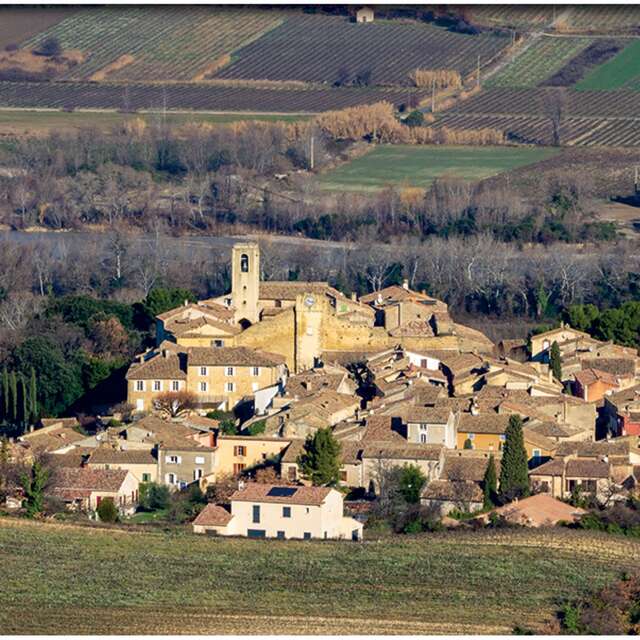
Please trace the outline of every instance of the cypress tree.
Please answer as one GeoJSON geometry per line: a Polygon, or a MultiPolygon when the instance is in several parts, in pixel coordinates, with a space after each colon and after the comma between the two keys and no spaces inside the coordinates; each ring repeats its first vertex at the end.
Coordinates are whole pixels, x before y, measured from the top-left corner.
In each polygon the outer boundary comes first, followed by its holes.
{"type": "Polygon", "coordinates": [[[44,504],[44,491],[49,475],[47,469],[42,466],[40,462],[36,459],[33,463],[30,474],[22,476],[21,481],[24,490],[25,498],[24,504],[26,511],[28,517],[33,517],[42,511],[44,504]]]}
{"type": "Polygon", "coordinates": [[[495,497],[497,493],[497,476],[495,462],[493,454],[491,454],[488,461],[483,480],[483,492],[484,496],[483,501],[483,505],[484,509],[491,509],[495,503],[495,497]]]}
{"type": "Polygon", "coordinates": [[[529,494],[529,482],[527,458],[522,428],[522,421],[519,415],[511,415],[506,431],[506,437],[501,464],[500,479],[500,492],[509,499],[517,496],[525,496],[529,494]]]}
{"type": "Polygon", "coordinates": [[[557,341],[554,341],[551,346],[550,351],[550,368],[554,377],[561,382],[562,379],[562,370],[560,349],[557,341]]]}
{"type": "Polygon", "coordinates": [[[15,371],[11,371],[9,375],[10,404],[11,405],[10,414],[10,418],[13,423],[17,422],[18,412],[18,402],[17,383],[17,379],[15,371]]]}
{"type": "Polygon", "coordinates": [[[32,425],[35,423],[38,417],[37,385],[36,375],[34,367],[31,370],[29,397],[30,410],[29,421],[32,425]]]}
{"type": "Polygon", "coordinates": [[[23,426],[27,423],[30,413],[28,401],[27,383],[24,376],[21,372],[19,376],[20,390],[20,397],[21,401],[20,408],[20,421],[23,426]]]}
{"type": "Polygon", "coordinates": [[[9,392],[9,377],[6,365],[3,369],[2,378],[2,399],[1,412],[0,417],[4,420],[8,420],[10,412],[9,392]]]}
{"type": "Polygon", "coordinates": [[[334,437],[329,427],[317,431],[313,436],[309,436],[305,443],[303,452],[298,460],[304,477],[311,480],[314,486],[335,484],[339,481],[340,463],[339,457],[341,448],[339,443],[334,437]]]}

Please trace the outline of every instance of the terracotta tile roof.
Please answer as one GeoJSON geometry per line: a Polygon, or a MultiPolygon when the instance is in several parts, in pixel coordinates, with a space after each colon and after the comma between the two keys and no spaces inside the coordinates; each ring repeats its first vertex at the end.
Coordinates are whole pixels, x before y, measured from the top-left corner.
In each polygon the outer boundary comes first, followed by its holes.
{"type": "Polygon", "coordinates": [[[139,450],[135,449],[123,450],[118,450],[107,447],[102,447],[94,449],[89,458],[88,464],[121,464],[134,465],[138,464],[151,465],[156,464],[157,460],[149,450],[139,450]]]}
{"type": "Polygon", "coordinates": [[[458,432],[467,433],[477,433],[500,434],[504,434],[508,425],[510,415],[502,414],[483,412],[475,416],[470,413],[461,413],[458,424],[458,432]]]}
{"type": "Polygon", "coordinates": [[[298,295],[302,295],[306,293],[319,294],[329,294],[335,297],[345,297],[341,293],[329,285],[325,282],[309,282],[287,281],[262,281],[259,286],[259,298],[273,300],[295,300],[298,295]]]}
{"type": "Polygon", "coordinates": [[[220,421],[215,419],[213,419],[198,415],[190,415],[182,420],[182,423],[187,426],[192,428],[209,430],[214,429],[219,427],[220,421]]]}
{"type": "Polygon", "coordinates": [[[588,511],[578,508],[556,499],[549,495],[543,494],[539,494],[507,504],[492,511],[513,522],[530,526],[552,526],[560,521],[573,522],[588,511]]]}
{"type": "Polygon", "coordinates": [[[282,355],[251,349],[247,347],[190,347],[188,357],[188,366],[256,366],[271,367],[283,364],[287,361],[282,355]]]}
{"type": "Polygon", "coordinates": [[[131,430],[141,430],[146,431],[147,435],[142,438],[142,442],[146,442],[152,445],[156,444],[165,449],[180,450],[189,450],[200,449],[211,450],[210,448],[196,440],[195,437],[201,434],[200,430],[193,429],[179,422],[169,422],[161,419],[155,416],[148,416],[127,426],[125,433],[131,430]]]}
{"type": "Polygon", "coordinates": [[[441,458],[444,447],[437,445],[430,445],[405,443],[404,445],[380,441],[378,442],[366,442],[362,454],[362,458],[375,459],[412,460],[427,460],[436,461],[441,458]]]}
{"type": "Polygon", "coordinates": [[[237,490],[230,498],[231,501],[259,502],[285,504],[294,504],[316,506],[321,505],[332,490],[328,487],[302,486],[294,486],[274,485],[258,483],[247,483],[244,488],[237,490]],[[293,491],[292,495],[276,495],[283,489],[293,491]]]}
{"type": "Polygon", "coordinates": [[[447,424],[452,412],[450,406],[442,406],[437,404],[433,407],[412,406],[404,403],[399,414],[403,421],[407,423],[418,423],[441,424],[447,424]]]}
{"type": "Polygon", "coordinates": [[[566,477],[591,478],[608,478],[610,475],[610,467],[608,463],[601,460],[579,459],[569,459],[566,463],[566,477]]]}
{"type": "MultiPolygon", "coordinates": [[[[441,479],[452,481],[482,482],[490,458],[482,456],[460,456],[452,454],[445,455],[445,464],[441,475],[441,479]]],[[[494,456],[494,461],[496,468],[496,472],[499,477],[500,470],[500,460],[494,456]]]]}
{"type": "Polygon", "coordinates": [[[304,447],[305,440],[301,439],[293,439],[285,450],[282,456],[281,461],[283,463],[297,463],[298,458],[302,454],[304,447]]]}
{"type": "Polygon", "coordinates": [[[341,444],[340,460],[342,464],[356,464],[360,462],[362,450],[362,443],[351,441],[341,441],[340,446],[341,444]]]}
{"type": "Polygon", "coordinates": [[[330,374],[315,370],[307,371],[291,376],[287,379],[286,390],[286,395],[291,396],[306,397],[314,395],[321,390],[326,390],[337,391],[347,374],[336,373],[330,374]]]}
{"type": "Polygon", "coordinates": [[[582,361],[582,368],[591,368],[606,372],[613,375],[624,377],[633,377],[636,371],[637,361],[635,358],[584,358],[582,361]]]}
{"type": "Polygon", "coordinates": [[[69,427],[47,427],[22,436],[22,441],[26,442],[34,453],[44,453],[54,451],[63,447],[68,446],[85,439],[86,436],[69,427]]]}
{"type": "Polygon", "coordinates": [[[124,470],[102,469],[85,468],[60,468],[55,470],[52,475],[50,490],[53,494],[60,490],[70,490],[74,491],[79,490],[89,491],[116,492],[120,489],[127,475],[128,471],[124,470]]]}
{"type": "Polygon", "coordinates": [[[523,429],[523,436],[525,443],[531,444],[536,447],[552,452],[555,451],[558,445],[554,441],[535,431],[525,426],[523,429]]]}
{"type": "Polygon", "coordinates": [[[607,396],[606,400],[612,404],[620,406],[625,403],[634,402],[640,402],[640,384],[638,384],[613,393],[607,396]]]}
{"type": "Polygon", "coordinates": [[[597,382],[601,382],[615,387],[619,386],[619,381],[615,376],[607,372],[592,368],[587,368],[573,374],[576,381],[578,381],[583,388],[597,382]]]}
{"type": "Polygon", "coordinates": [[[425,500],[462,502],[481,502],[483,499],[483,492],[479,484],[475,482],[440,480],[435,480],[428,483],[420,497],[425,500]]]}
{"type": "Polygon", "coordinates": [[[632,445],[628,440],[620,441],[615,439],[608,441],[604,440],[596,441],[569,441],[558,444],[557,455],[561,457],[563,456],[576,455],[580,457],[624,456],[628,456],[632,445]]]}
{"type": "Polygon", "coordinates": [[[182,380],[186,379],[186,354],[167,350],[155,351],[145,357],[145,362],[133,362],[130,366],[125,377],[128,380],[149,379],[164,380],[182,380]]]}
{"type": "Polygon", "coordinates": [[[233,516],[225,509],[221,506],[215,504],[209,503],[205,507],[198,515],[193,522],[192,525],[209,526],[225,526],[229,523],[233,516]]]}
{"type": "Polygon", "coordinates": [[[235,335],[243,331],[238,325],[234,325],[223,321],[208,317],[202,316],[197,318],[191,319],[175,318],[165,322],[165,330],[170,332],[176,336],[184,336],[206,325],[216,329],[220,332],[226,335],[235,335]]]}
{"type": "Polygon", "coordinates": [[[443,365],[455,376],[466,375],[473,370],[484,368],[485,359],[476,354],[468,353],[463,353],[442,360],[443,365]]]}
{"type": "Polygon", "coordinates": [[[401,301],[410,300],[416,301],[446,308],[445,303],[421,293],[407,289],[398,285],[393,285],[360,297],[360,302],[367,304],[376,304],[380,296],[384,305],[396,303],[401,301]]]}
{"type": "Polygon", "coordinates": [[[397,422],[392,416],[375,414],[367,417],[365,420],[365,431],[363,432],[362,439],[363,442],[395,441],[401,443],[406,443],[406,439],[397,431],[398,427],[397,422]]]}
{"type": "Polygon", "coordinates": [[[181,305],[156,316],[156,318],[165,322],[177,317],[195,317],[201,314],[205,314],[212,319],[231,320],[234,315],[232,311],[212,300],[206,300],[195,304],[181,305]]]}
{"type": "Polygon", "coordinates": [[[433,329],[427,320],[413,320],[387,332],[394,337],[433,337],[434,335],[433,329]]]}
{"type": "Polygon", "coordinates": [[[555,458],[534,468],[529,471],[529,476],[563,476],[565,466],[563,459],[555,458]]]}
{"type": "Polygon", "coordinates": [[[46,454],[47,463],[52,467],[64,467],[79,468],[86,460],[95,449],[91,447],[82,447],[78,446],[63,454],[55,453],[48,453],[46,454]]]}

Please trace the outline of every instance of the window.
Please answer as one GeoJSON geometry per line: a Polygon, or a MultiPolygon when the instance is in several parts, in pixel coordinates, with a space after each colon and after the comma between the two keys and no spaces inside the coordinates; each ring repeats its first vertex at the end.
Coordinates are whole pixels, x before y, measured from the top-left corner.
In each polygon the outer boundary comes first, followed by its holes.
{"type": "Polygon", "coordinates": [[[285,532],[283,531],[277,531],[277,539],[285,539],[285,532]]]}
{"type": "Polygon", "coordinates": [[[216,347],[223,347],[224,345],[224,340],[218,339],[217,339],[213,341],[213,346],[216,347]]]}
{"type": "Polygon", "coordinates": [[[145,482],[150,482],[151,480],[151,474],[147,473],[143,473],[142,476],[142,481],[145,482]]]}
{"type": "Polygon", "coordinates": [[[291,516],[291,507],[287,506],[284,506],[282,509],[282,517],[285,518],[290,518],[291,516]]]}
{"type": "Polygon", "coordinates": [[[311,539],[311,533],[309,532],[304,532],[303,537],[306,541],[307,540],[311,539]]]}
{"type": "Polygon", "coordinates": [[[534,449],[532,453],[534,455],[531,457],[535,458],[539,458],[542,457],[541,450],[539,449],[534,449]]]}
{"type": "Polygon", "coordinates": [[[259,523],[260,521],[260,506],[258,505],[253,505],[252,510],[252,522],[255,523],[259,523]]]}
{"type": "Polygon", "coordinates": [[[194,480],[198,480],[202,478],[203,476],[203,469],[201,468],[195,468],[193,474],[194,480]]]}
{"type": "Polygon", "coordinates": [[[475,438],[475,434],[473,433],[469,433],[468,435],[468,439],[473,441],[475,438]]]}
{"type": "Polygon", "coordinates": [[[230,382],[226,384],[226,391],[229,392],[233,392],[235,389],[235,383],[231,382],[230,382]]]}
{"type": "Polygon", "coordinates": [[[252,374],[255,378],[256,377],[260,375],[260,367],[253,367],[252,370],[252,374]]]}
{"type": "Polygon", "coordinates": [[[296,466],[292,466],[290,467],[289,467],[287,472],[288,480],[291,481],[296,481],[297,479],[297,470],[296,466]]]}
{"type": "Polygon", "coordinates": [[[173,485],[177,483],[177,478],[175,474],[174,473],[170,473],[168,474],[167,475],[167,483],[171,485],[173,485]]]}
{"type": "Polygon", "coordinates": [[[345,470],[341,470],[340,473],[340,481],[342,482],[346,482],[348,478],[347,471],[345,470]]]}
{"type": "Polygon", "coordinates": [[[580,487],[583,492],[590,493],[596,493],[597,488],[597,484],[596,480],[590,479],[586,480],[581,480],[580,487]]]}
{"type": "Polygon", "coordinates": [[[172,381],[172,391],[176,392],[179,391],[180,386],[180,382],[176,380],[172,381]]]}
{"type": "Polygon", "coordinates": [[[249,258],[247,254],[242,254],[240,258],[240,264],[241,272],[245,273],[249,271],[249,258]]]}
{"type": "Polygon", "coordinates": [[[235,463],[234,466],[234,475],[239,475],[245,468],[245,464],[241,463],[235,463]]]}
{"type": "Polygon", "coordinates": [[[567,480],[566,483],[566,489],[567,491],[572,493],[576,488],[578,484],[575,480],[567,480]]]}
{"type": "Polygon", "coordinates": [[[548,349],[550,345],[549,341],[545,339],[543,342],[543,349],[548,349]]]}
{"type": "Polygon", "coordinates": [[[200,382],[200,391],[202,392],[206,392],[207,390],[207,382],[200,382]]]}
{"type": "Polygon", "coordinates": [[[162,390],[162,386],[161,381],[156,380],[156,381],[153,382],[153,391],[155,391],[157,392],[162,390]]]}
{"type": "Polygon", "coordinates": [[[207,374],[207,368],[206,366],[202,366],[201,368],[200,366],[200,375],[202,376],[206,376],[207,374]]]}
{"type": "Polygon", "coordinates": [[[195,459],[195,463],[198,464],[203,464],[205,463],[205,459],[204,456],[196,456],[195,459]]]}
{"type": "Polygon", "coordinates": [[[242,457],[246,455],[246,447],[244,446],[234,446],[234,456],[237,456],[242,457]]]}
{"type": "Polygon", "coordinates": [[[428,368],[428,363],[427,359],[421,359],[421,365],[419,365],[423,368],[428,368]]]}
{"type": "Polygon", "coordinates": [[[422,423],[421,425],[420,423],[420,430],[422,431],[426,431],[427,429],[427,424],[422,423]]]}
{"type": "Polygon", "coordinates": [[[176,455],[168,455],[166,458],[166,462],[169,464],[178,464],[180,461],[180,457],[176,455]]]}
{"type": "Polygon", "coordinates": [[[234,367],[231,366],[226,368],[226,376],[234,376],[234,367]]]}
{"type": "Polygon", "coordinates": [[[247,531],[247,537],[252,538],[265,538],[266,534],[265,530],[261,530],[249,529],[247,531]]]}
{"type": "Polygon", "coordinates": [[[145,390],[144,383],[144,381],[142,380],[137,380],[136,383],[136,391],[137,391],[141,392],[145,390]]]}
{"type": "Polygon", "coordinates": [[[425,433],[421,433],[420,436],[420,441],[422,444],[426,444],[427,442],[427,436],[425,433]]]}
{"type": "Polygon", "coordinates": [[[328,537],[328,533],[326,530],[324,533],[324,539],[327,539],[328,537]]]}

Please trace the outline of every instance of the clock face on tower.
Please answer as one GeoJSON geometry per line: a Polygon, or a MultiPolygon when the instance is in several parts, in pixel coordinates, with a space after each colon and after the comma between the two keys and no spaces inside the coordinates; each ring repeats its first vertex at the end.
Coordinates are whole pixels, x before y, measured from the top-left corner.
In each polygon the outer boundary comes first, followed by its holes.
{"type": "Polygon", "coordinates": [[[312,307],[315,301],[315,300],[313,296],[310,295],[306,297],[304,302],[307,307],[312,307]]]}

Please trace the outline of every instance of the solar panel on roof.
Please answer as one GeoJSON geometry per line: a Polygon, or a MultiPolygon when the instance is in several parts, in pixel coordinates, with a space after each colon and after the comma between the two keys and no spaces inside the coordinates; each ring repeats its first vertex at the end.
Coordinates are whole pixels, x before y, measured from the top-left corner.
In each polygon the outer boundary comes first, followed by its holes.
{"type": "Polygon", "coordinates": [[[284,487],[272,487],[266,495],[273,497],[289,497],[295,494],[297,490],[296,488],[284,487]]]}

